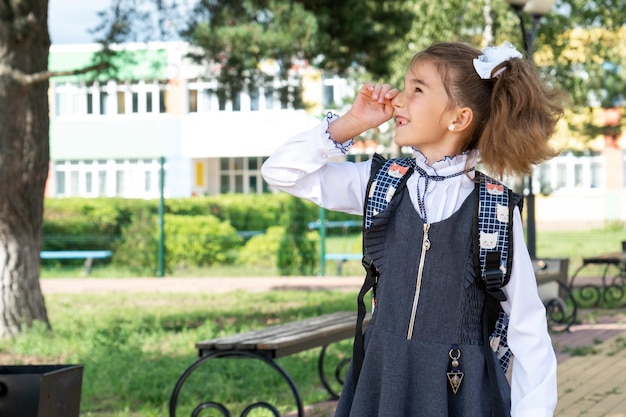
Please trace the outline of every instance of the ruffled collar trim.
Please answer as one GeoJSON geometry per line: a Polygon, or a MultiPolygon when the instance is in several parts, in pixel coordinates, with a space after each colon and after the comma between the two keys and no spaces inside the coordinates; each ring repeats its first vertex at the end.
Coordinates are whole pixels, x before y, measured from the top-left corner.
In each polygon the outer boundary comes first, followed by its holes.
{"type": "Polygon", "coordinates": [[[413,148],[413,156],[415,159],[416,165],[423,169],[430,175],[449,175],[464,170],[468,168],[475,167],[477,158],[476,154],[470,151],[467,151],[461,154],[451,156],[447,156],[443,159],[430,164],[428,162],[426,156],[417,149],[413,148]]]}

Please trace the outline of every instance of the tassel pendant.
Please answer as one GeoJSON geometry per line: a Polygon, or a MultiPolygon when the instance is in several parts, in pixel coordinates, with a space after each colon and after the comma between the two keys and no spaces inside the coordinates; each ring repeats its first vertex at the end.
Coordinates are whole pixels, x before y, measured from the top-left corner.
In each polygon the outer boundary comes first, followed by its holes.
{"type": "Polygon", "coordinates": [[[450,370],[447,374],[448,380],[450,384],[453,394],[456,394],[458,391],[464,376],[464,373],[460,369],[460,364],[459,360],[461,353],[458,345],[453,345],[449,352],[450,362],[450,370]]]}

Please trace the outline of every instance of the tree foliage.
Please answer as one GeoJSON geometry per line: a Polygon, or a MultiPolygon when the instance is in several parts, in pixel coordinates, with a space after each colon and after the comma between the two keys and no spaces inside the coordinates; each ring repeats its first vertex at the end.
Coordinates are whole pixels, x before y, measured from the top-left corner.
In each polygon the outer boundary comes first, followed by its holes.
{"type": "Polygon", "coordinates": [[[290,69],[313,48],[315,34],[317,30],[315,18],[298,5],[291,7],[287,2],[246,0],[242,1],[221,1],[201,0],[195,8],[187,28],[181,34],[190,42],[200,48],[191,55],[197,62],[205,64],[209,73],[219,81],[227,97],[232,98],[246,87],[272,83],[274,79],[287,80],[290,69]]]}
{"type": "MultiPolygon", "coordinates": [[[[309,62],[329,72],[342,75],[354,68],[364,70],[365,78],[387,82],[400,87],[411,56],[435,41],[452,40],[466,42],[478,47],[509,40],[523,49],[519,20],[509,5],[503,0],[483,0],[479,2],[456,0],[437,2],[426,0],[347,0],[340,2],[332,0],[197,0],[191,14],[180,11],[181,0],[114,0],[109,15],[105,40],[137,39],[132,21],[142,22],[140,33],[170,36],[175,32],[199,48],[193,58],[205,65],[209,73],[217,77],[225,95],[232,97],[247,86],[269,83],[272,76],[284,77],[291,68],[301,63],[309,62]],[[265,60],[274,64],[274,69],[259,64],[265,60]],[[143,27],[156,22],[158,30],[143,27]]],[[[573,112],[584,113],[592,106],[608,108],[623,105],[626,80],[626,0],[558,0],[551,12],[537,22],[534,45],[535,61],[546,81],[566,91],[571,95],[573,112]]],[[[283,95],[284,100],[297,101],[298,92],[292,86],[283,95]]],[[[590,121],[580,133],[589,135],[595,129],[590,121]]],[[[530,16],[526,16],[525,25],[527,32],[532,30],[530,16]]]]}
{"type": "Polygon", "coordinates": [[[542,22],[543,37],[538,56],[538,63],[546,76],[571,95],[571,113],[575,116],[583,116],[584,121],[580,123],[581,117],[574,117],[577,123],[570,123],[571,130],[585,140],[592,139],[599,135],[616,137],[623,132],[626,122],[624,118],[608,127],[602,118],[594,117],[592,108],[611,108],[624,107],[626,100],[626,0],[603,0],[590,2],[582,0],[562,0],[557,2],[553,13],[548,14],[542,22]]]}

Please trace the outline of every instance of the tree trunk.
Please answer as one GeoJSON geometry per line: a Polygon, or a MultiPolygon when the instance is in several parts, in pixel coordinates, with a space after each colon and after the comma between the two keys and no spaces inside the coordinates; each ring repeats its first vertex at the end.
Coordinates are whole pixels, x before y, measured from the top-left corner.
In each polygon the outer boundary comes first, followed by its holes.
{"type": "Polygon", "coordinates": [[[48,81],[30,82],[27,76],[47,70],[50,41],[47,23],[48,0],[9,0],[0,3],[0,234],[0,338],[14,335],[33,325],[33,321],[42,321],[49,327],[47,312],[39,281],[44,192],[49,166],[49,124],[48,81]]]}

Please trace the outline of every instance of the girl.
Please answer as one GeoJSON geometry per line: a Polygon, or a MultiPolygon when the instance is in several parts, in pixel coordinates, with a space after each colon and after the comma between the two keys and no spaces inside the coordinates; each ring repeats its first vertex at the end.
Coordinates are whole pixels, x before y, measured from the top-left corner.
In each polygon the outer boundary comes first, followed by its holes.
{"type": "Polygon", "coordinates": [[[376,306],[364,337],[364,358],[357,382],[349,370],[335,416],[372,417],[491,417],[552,417],[556,402],[556,360],[547,328],[544,306],[538,296],[531,260],[525,247],[520,210],[514,207],[511,242],[514,250],[510,279],[503,291],[507,298],[500,305],[509,316],[508,343],[514,358],[510,383],[502,372],[489,379],[486,362],[497,360],[493,350],[483,343],[482,313],[486,297],[477,284],[471,255],[472,225],[476,201],[475,165],[480,161],[494,176],[531,173],[532,166],[556,155],[547,143],[563,110],[556,103],[557,94],[543,86],[535,71],[509,43],[479,51],[460,43],[438,43],[417,54],[409,64],[403,92],[384,84],[364,84],[349,111],[341,117],[329,114],[319,127],[300,134],[285,143],[265,162],[262,171],[268,184],[329,209],[361,215],[373,160],[357,163],[332,161],[348,151],[354,137],[395,117],[395,144],[414,149],[414,172],[382,213],[363,234],[365,250],[379,251],[376,266],[380,275],[376,295],[376,306]],[[461,363],[463,374],[454,381],[449,377],[450,365],[461,363]],[[387,217],[383,235],[372,236],[378,218],[387,217]]]}

